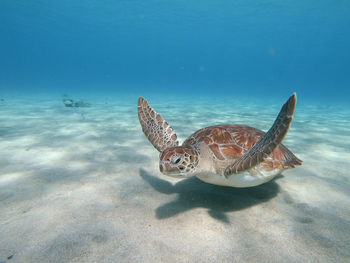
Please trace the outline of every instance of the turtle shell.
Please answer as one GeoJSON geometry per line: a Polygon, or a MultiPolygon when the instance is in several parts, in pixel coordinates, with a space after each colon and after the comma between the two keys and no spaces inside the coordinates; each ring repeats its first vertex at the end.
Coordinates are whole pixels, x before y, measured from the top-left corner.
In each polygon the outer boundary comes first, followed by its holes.
{"type": "MultiPolygon", "coordinates": [[[[196,146],[200,143],[203,142],[207,144],[213,153],[213,158],[221,161],[238,159],[244,154],[257,142],[264,136],[264,132],[255,128],[243,125],[218,125],[204,128],[199,130],[190,136],[183,144],[184,146],[191,145],[196,146]]],[[[282,169],[293,168],[297,165],[301,165],[301,161],[289,150],[284,145],[280,144],[275,149],[262,163],[263,168],[270,169],[282,169]]]]}

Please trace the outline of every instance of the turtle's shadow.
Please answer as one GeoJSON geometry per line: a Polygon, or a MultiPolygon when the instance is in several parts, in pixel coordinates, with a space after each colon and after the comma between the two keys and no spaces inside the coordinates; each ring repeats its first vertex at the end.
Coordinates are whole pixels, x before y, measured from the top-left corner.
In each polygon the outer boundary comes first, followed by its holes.
{"type": "Polygon", "coordinates": [[[194,177],[182,180],[174,185],[169,182],[149,174],[144,169],[140,169],[140,176],[156,190],[164,194],[178,194],[178,198],[175,200],[160,206],[156,209],[156,217],[159,219],[165,219],[195,208],[200,207],[207,208],[209,213],[212,217],[229,224],[229,219],[225,213],[244,209],[267,201],[276,196],[279,191],[279,186],[274,180],[259,186],[247,188],[237,188],[218,186],[205,183],[194,177]]]}

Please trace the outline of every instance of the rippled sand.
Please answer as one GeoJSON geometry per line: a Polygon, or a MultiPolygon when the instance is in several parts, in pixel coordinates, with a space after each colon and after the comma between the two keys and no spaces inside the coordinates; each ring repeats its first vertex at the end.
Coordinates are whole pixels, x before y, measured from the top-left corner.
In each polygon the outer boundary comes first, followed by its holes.
{"type": "MultiPolygon", "coordinates": [[[[295,119],[284,143],[290,149],[304,162],[303,166],[288,171],[271,182],[257,187],[242,189],[223,187],[207,184],[195,178],[177,180],[163,176],[158,170],[158,154],[142,133],[137,117],[136,96],[90,100],[91,108],[65,108],[59,99],[5,99],[0,106],[0,262],[240,262],[350,262],[350,176],[350,110],[338,106],[297,105],[295,119]]],[[[170,101],[158,96],[150,95],[146,97],[154,108],[171,124],[182,141],[193,132],[205,126],[226,123],[242,123],[266,130],[270,127],[284,100],[258,101],[250,102],[246,99],[217,99],[210,103],[208,99],[170,101]]]]}

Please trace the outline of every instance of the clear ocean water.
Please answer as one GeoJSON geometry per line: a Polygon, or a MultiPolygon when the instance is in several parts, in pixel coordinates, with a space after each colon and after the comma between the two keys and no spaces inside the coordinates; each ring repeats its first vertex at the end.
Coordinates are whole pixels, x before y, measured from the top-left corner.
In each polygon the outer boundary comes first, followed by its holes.
{"type": "Polygon", "coordinates": [[[185,0],[47,1],[1,0],[0,8],[0,263],[13,262],[350,262],[350,103],[350,1],[299,1],[185,0]],[[198,129],[212,125],[228,123],[245,124],[266,131],[270,128],[282,105],[294,91],[298,94],[298,102],[292,127],[282,143],[304,162],[302,166],[287,171],[268,183],[253,188],[232,188],[207,184],[195,178],[180,180],[164,176],[159,171],[159,154],[143,134],[137,115],[137,98],[142,95],[172,125],[181,142],[198,129]],[[67,101],[78,106],[66,108],[67,101]]]}

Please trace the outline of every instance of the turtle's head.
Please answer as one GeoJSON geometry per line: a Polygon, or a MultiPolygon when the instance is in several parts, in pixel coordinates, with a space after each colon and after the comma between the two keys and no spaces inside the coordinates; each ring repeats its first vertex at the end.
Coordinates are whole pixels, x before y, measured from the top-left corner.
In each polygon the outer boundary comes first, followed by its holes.
{"type": "Polygon", "coordinates": [[[180,146],[181,147],[173,147],[165,149],[160,155],[160,165],[159,163],[160,171],[165,175],[177,178],[185,178],[193,176],[198,164],[198,153],[193,148],[180,146]]]}

